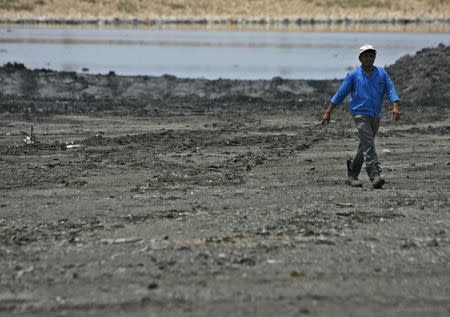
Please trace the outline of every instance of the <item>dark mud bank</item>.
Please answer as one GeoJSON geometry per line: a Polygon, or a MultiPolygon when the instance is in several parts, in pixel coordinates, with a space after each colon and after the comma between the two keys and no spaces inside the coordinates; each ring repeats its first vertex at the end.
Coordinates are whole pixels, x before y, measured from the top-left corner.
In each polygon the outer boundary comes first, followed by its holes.
{"type": "MultiPolygon", "coordinates": [[[[44,69],[38,70],[29,70],[23,64],[9,63],[0,68],[0,112],[63,113],[79,113],[110,110],[125,109],[129,113],[142,113],[154,111],[155,107],[160,108],[167,104],[185,106],[189,104],[226,107],[244,103],[259,104],[275,104],[280,103],[298,106],[306,104],[325,105],[341,83],[336,80],[287,80],[277,76],[271,80],[232,80],[182,79],[168,74],[160,77],[144,76],[117,76],[114,72],[107,75],[91,75],[72,72],[58,72],[44,69]]],[[[441,45],[437,47],[424,49],[411,56],[405,56],[389,67],[388,70],[397,88],[403,105],[442,106],[450,99],[448,87],[450,80],[449,68],[450,64],[450,46],[441,45]]]]}

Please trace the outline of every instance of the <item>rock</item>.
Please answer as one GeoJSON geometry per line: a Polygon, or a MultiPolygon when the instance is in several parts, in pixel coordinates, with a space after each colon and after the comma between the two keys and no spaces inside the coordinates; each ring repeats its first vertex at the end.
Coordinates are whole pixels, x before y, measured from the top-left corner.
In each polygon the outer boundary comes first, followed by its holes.
{"type": "Polygon", "coordinates": [[[351,203],[336,203],[336,206],[344,208],[354,207],[355,206],[351,203]]]}
{"type": "Polygon", "coordinates": [[[438,239],[433,239],[429,241],[428,241],[427,245],[430,247],[438,247],[439,245],[438,241],[436,240],[438,239]]]}
{"type": "Polygon", "coordinates": [[[110,244],[119,244],[136,243],[142,241],[142,239],[141,238],[133,237],[131,238],[126,238],[108,239],[101,239],[100,241],[101,243],[110,244]]]}

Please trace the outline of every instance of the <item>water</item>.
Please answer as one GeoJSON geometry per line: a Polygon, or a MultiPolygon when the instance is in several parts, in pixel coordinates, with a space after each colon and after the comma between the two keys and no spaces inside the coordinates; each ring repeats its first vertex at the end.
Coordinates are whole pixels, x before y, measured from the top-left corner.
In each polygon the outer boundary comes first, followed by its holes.
{"type": "Polygon", "coordinates": [[[357,57],[358,47],[366,43],[374,44],[378,50],[376,64],[382,66],[393,64],[397,59],[406,54],[412,54],[425,47],[432,47],[442,43],[450,45],[450,27],[444,25],[435,32],[412,29],[376,30],[317,29],[294,28],[223,28],[205,29],[161,28],[128,28],[60,27],[4,26],[0,27],[0,63],[13,62],[23,63],[29,68],[47,68],[58,70],[106,74],[112,70],[119,75],[148,75],[155,76],[170,74],[180,77],[197,78],[270,79],[276,76],[294,79],[322,79],[343,78],[346,72],[359,64],[357,57]]]}

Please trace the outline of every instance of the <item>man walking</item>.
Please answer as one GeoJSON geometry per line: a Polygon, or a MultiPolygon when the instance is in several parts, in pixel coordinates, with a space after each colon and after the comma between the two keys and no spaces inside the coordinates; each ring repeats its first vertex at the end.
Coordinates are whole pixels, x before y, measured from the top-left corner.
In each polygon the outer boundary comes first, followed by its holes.
{"type": "Polygon", "coordinates": [[[359,143],[355,157],[347,161],[348,178],[345,183],[353,187],[362,187],[362,183],[358,180],[358,176],[364,163],[368,175],[372,183],[373,188],[379,189],[386,183],[380,174],[381,172],[380,163],[375,148],[374,139],[379,127],[384,95],[386,94],[390,101],[392,106],[391,116],[396,120],[400,119],[399,99],[393,84],[388,74],[385,69],[374,65],[376,54],[376,49],[371,45],[363,45],[359,50],[359,59],[361,66],[348,73],[337,92],[332,99],[328,107],[322,117],[322,124],[327,124],[330,122],[331,114],[335,107],[341,104],[349,93],[351,93],[351,97],[349,105],[357,130],[357,135],[359,143]]]}

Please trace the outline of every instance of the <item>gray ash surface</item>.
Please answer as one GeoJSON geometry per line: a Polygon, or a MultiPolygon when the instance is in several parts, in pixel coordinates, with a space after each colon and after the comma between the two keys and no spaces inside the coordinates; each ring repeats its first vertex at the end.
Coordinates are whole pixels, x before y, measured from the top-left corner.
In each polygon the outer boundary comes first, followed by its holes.
{"type": "Polygon", "coordinates": [[[449,198],[450,194],[450,113],[445,87],[448,82],[429,81],[432,75],[447,76],[438,66],[448,59],[448,47],[441,46],[406,57],[389,68],[402,100],[402,120],[390,121],[387,107],[383,113],[382,124],[376,143],[387,183],[382,190],[373,190],[367,176],[361,173],[362,189],[345,186],[345,160],[356,151],[356,139],[351,115],[345,105],[336,109],[328,126],[320,125],[321,114],[341,81],[283,80],[252,81],[179,79],[172,76],[152,77],[122,77],[111,74],[102,76],[27,69],[21,64],[9,64],[0,69],[0,315],[37,317],[58,316],[341,316],[448,316],[450,292],[449,198]],[[428,82],[436,93],[432,102],[422,104],[421,83],[428,82]],[[427,69],[437,69],[428,76],[427,69]]]}

